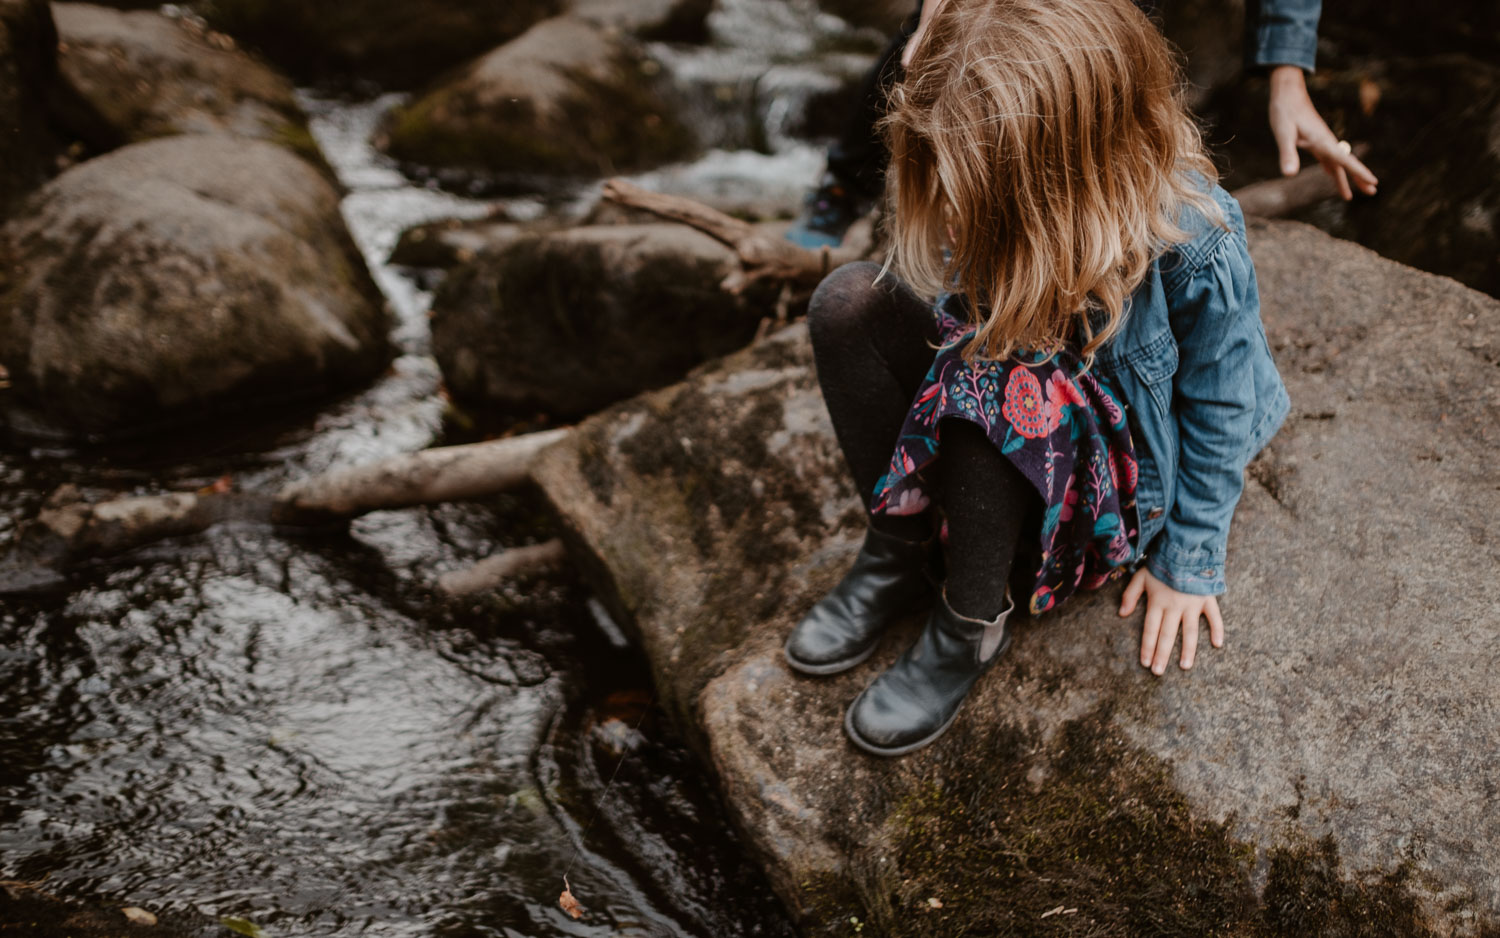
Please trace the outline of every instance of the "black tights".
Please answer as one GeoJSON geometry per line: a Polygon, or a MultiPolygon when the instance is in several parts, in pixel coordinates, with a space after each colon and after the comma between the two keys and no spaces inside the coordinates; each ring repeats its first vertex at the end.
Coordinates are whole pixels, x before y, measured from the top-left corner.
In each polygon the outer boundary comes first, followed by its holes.
{"type": "MultiPolygon", "coordinates": [[[[909,407],[933,360],[938,336],[931,308],[891,274],[874,283],[880,267],[863,262],[844,265],[824,279],[810,301],[808,317],[820,384],[841,447],[867,509],[877,482],[886,471],[909,407]]],[[[952,609],[966,616],[991,619],[1004,607],[1005,587],[1023,530],[1029,530],[1042,501],[1029,482],[989,440],[981,428],[966,420],[945,417],[939,424],[941,443],[936,476],[937,493],[948,521],[946,594],[952,609]]],[[[877,516],[871,520],[880,531],[913,540],[928,536],[933,522],[930,513],[918,516],[877,516]]]]}

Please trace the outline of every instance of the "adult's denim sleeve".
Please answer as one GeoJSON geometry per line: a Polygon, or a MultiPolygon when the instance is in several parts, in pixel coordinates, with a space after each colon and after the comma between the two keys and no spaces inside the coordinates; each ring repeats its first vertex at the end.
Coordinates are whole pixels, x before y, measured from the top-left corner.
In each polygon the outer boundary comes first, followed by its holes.
{"type": "Polygon", "coordinates": [[[1317,44],[1317,31],[1321,10],[1321,0],[1249,0],[1246,6],[1246,26],[1247,36],[1246,65],[1252,69],[1280,65],[1295,65],[1310,73],[1314,70],[1317,44]]]}
{"type": "Polygon", "coordinates": [[[1155,541],[1146,562],[1153,575],[1179,592],[1213,596],[1225,592],[1224,562],[1230,522],[1241,493],[1255,415],[1255,390],[1252,361],[1259,348],[1259,302],[1255,275],[1237,205],[1229,209],[1232,231],[1219,240],[1203,263],[1167,298],[1170,323],[1179,345],[1179,366],[1174,382],[1174,403],[1179,434],[1179,454],[1174,501],[1161,534],[1155,541]]]}

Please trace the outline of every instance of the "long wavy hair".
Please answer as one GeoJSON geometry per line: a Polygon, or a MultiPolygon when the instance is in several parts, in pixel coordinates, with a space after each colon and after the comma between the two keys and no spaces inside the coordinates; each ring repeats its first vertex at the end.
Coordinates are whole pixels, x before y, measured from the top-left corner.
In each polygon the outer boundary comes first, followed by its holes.
{"type": "Polygon", "coordinates": [[[1208,192],[1217,175],[1184,104],[1179,64],[1160,33],[1129,0],[948,0],[927,25],[881,126],[892,154],[886,182],[893,244],[888,262],[917,292],[931,298],[944,291],[964,295],[977,328],[964,356],[1000,359],[1024,350],[1052,354],[1070,347],[1090,366],[1096,351],[1121,329],[1129,296],[1160,252],[1190,237],[1179,224],[1190,206],[1221,226],[1224,216],[1208,192]]]}

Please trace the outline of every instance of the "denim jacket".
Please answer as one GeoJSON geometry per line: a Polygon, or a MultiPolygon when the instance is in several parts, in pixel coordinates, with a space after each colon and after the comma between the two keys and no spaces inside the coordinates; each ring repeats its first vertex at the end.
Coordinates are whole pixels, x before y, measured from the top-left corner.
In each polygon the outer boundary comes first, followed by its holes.
{"type": "Polygon", "coordinates": [[[1289,399],[1271,355],[1260,316],[1255,272],[1248,252],[1243,217],[1235,199],[1217,186],[1212,195],[1222,208],[1230,230],[1221,229],[1194,211],[1182,224],[1194,236],[1161,256],[1132,295],[1121,331],[1097,353],[1095,369],[1112,383],[1124,399],[1139,466],[1137,505],[1140,526],[1135,563],[1143,560],[1155,577],[1181,592],[1211,596],[1225,592],[1225,549],[1232,515],[1242,490],[1245,466],[1278,429],[1289,411],[1289,399]]]}
{"type": "Polygon", "coordinates": [[[1314,71],[1317,42],[1317,28],[1321,11],[1321,0],[1251,0],[1246,9],[1246,36],[1245,63],[1247,67],[1268,67],[1278,65],[1296,65],[1308,72],[1314,71]]]}

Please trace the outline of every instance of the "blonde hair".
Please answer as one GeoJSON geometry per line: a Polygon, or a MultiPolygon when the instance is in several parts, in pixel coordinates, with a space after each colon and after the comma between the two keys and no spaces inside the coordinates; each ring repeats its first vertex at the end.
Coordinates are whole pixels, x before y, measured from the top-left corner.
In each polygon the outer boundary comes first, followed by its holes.
{"type": "Polygon", "coordinates": [[[931,297],[945,291],[964,294],[978,328],[963,354],[1000,360],[1023,350],[1053,354],[1071,346],[1091,365],[1095,351],[1121,329],[1129,296],[1161,251],[1190,237],[1178,223],[1189,205],[1222,226],[1224,217],[1208,191],[1217,176],[1182,100],[1180,72],[1165,40],[1130,0],[948,0],[928,24],[882,124],[892,156],[887,178],[893,241],[889,263],[919,293],[931,297]]]}

